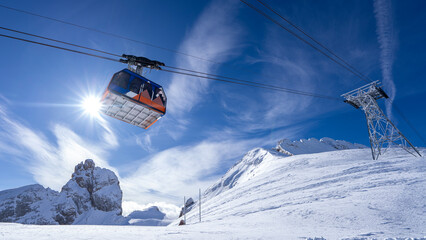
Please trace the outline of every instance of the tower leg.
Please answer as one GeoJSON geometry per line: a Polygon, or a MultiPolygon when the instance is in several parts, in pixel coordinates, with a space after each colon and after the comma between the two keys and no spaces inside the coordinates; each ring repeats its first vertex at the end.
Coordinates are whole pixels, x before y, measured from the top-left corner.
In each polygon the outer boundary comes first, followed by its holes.
{"type": "Polygon", "coordinates": [[[373,159],[376,160],[387,149],[394,145],[399,146],[411,154],[415,156],[421,156],[421,154],[397,128],[386,116],[378,105],[375,99],[371,95],[366,94],[359,98],[359,102],[362,107],[363,112],[364,111],[367,122],[368,130],[373,159]]]}

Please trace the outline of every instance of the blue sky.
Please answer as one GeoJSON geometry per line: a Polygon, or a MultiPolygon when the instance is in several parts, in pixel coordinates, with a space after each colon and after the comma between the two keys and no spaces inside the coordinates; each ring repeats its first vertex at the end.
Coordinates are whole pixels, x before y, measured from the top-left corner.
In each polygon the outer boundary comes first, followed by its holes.
{"type": "MultiPolygon", "coordinates": [[[[122,64],[7,39],[0,38],[1,57],[0,106],[0,190],[36,183],[58,190],[69,179],[75,164],[92,157],[99,166],[112,169],[119,175],[126,203],[136,208],[138,204],[161,203],[179,204],[184,195],[195,195],[199,188],[205,189],[249,150],[255,147],[271,148],[282,138],[296,139],[329,137],[369,145],[368,134],[363,113],[342,102],[333,101],[215,82],[162,72],[152,72],[146,77],[164,86],[168,99],[168,113],[147,131],[111,118],[95,120],[84,114],[79,105],[84,97],[103,93],[113,73],[127,67],[122,64]]],[[[338,97],[343,93],[363,85],[361,81],[342,68],[238,1],[51,1],[1,1],[2,4],[136,39],[211,60],[216,63],[200,60],[47,20],[0,8],[1,26],[11,28],[120,54],[124,53],[142,56],[161,61],[169,65],[338,97]]],[[[395,102],[423,137],[426,135],[424,103],[426,92],[424,64],[426,34],[420,28],[426,24],[426,1],[397,2],[365,1],[276,1],[268,0],[267,3],[372,79],[384,80],[387,92],[394,92],[395,102]]],[[[391,112],[391,117],[403,133],[418,147],[424,145],[398,114],[391,112]]]]}

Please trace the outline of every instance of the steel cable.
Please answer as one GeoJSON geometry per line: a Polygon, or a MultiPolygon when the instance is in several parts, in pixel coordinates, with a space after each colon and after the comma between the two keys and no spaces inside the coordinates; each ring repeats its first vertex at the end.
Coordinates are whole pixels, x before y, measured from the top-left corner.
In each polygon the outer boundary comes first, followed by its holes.
{"type": "Polygon", "coordinates": [[[195,58],[201,60],[210,62],[215,63],[214,61],[186,53],[163,47],[146,42],[134,39],[113,33],[100,30],[96,29],[97,28],[88,27],[81,25],[69,22],[55,18],[42,15],[28,11],[23,10],[7,6],[0,4],[0,7],[18,12],[46,19],[64,24],[95,32],[114,37],[137,43],[162,50],[171,52],[189,57],[195,58]]]}
{"type": "Polygon", "coordinates": [[[359,71],[358,70],[336,54],[330,49],[318,41],[308,34],[302,29],[280,14],[271,7],[262,1],[260,0],[256,0],[260,3],[278,16],[285,21],[304,35],[310,39],[328,52],[338,59],[343,63],[362,77],[367,80],[371,82],[373,82],[373,80],[367,76],[366,76],[359,71]]]}
{"type": "Polygon", "coordinates": [[[311,47],[325,56],[331,60],[356,76],[360,79],[368,83],[370,83],[370,81],[365,79],[360,75],[342,63],[338,61],[317,47],[288,28],[284,26],[280,23],[264,12],[244,0],[239,0],[257,12],[262,15],[269,20],[285,30],[291,34],[311,47]]]}
{"type": "MultiPolygon", "coordinates": [[[[339,101],[341,99],[330,96],[323,95],[307,92],[285,88],[277,86],[254,82],[212,74],[181,68],[169,66],[164,67],[187,72],[181,72],[172,70],[164,69],[160,69],[163,71],[178,74],[201,78],[217,81],[248,86],[265,89],[278,91],[295,94],[326,99],[339,101]]],[[[99,58],[116,62],[120,62],[120,60],[95,54],[85,52],[72,49],[30,40],[11,36],[2,34],[0,34],[0,37],[4,37],[12,39],[35,44],[54,48],[99,58]]],[[[0,29],[6,30],[35,37],[68,45],[85,49],[115,56],[121,57],[121,55],[116,54],[108,52],[71,43],[28,33],[16,30],[0,27],[0,29]]]]}

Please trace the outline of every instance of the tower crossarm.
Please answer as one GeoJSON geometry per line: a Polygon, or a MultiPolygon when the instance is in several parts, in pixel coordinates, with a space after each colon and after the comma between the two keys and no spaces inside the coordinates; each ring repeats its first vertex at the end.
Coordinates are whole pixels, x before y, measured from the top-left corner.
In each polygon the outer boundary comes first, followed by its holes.
{"type": "Polygon", "coordinates": [[[368,96],[375,100],[377,100],[383,98],[388,98],[388,96],[381,87],[381,83],[377,80],[377,81],[372,82],[361,87],[341,95],[341,96],[346,99],[343,101],[349,104],[358,109],[359,108],[363,105],[361,101],[365,101],[366,97],[368,96]]]}

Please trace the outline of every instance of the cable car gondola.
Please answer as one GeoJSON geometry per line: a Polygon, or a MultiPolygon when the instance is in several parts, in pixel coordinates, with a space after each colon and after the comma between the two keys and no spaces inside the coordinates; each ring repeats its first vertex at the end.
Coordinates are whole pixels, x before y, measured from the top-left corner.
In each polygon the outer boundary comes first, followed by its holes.
{"type": "Polygon", "coordinates": [[[153,82],[142,76],[142,68],[147,67],[153,69],[160,69],[164,64],[160,62],[150,60],[146,58],[127,55],[122,56],[128,59],[122,59],[119,61],[129,64],[129,68],[120,71],[114,74],[107,88],[104,93],[101,101],[102,105],[101,112],[107,115],[139,127],[147,129],[164,115],[166,111],[167,98],[161,85],[153,82]],[[136,69],[132,68],[136,65],[136,69]]]}

